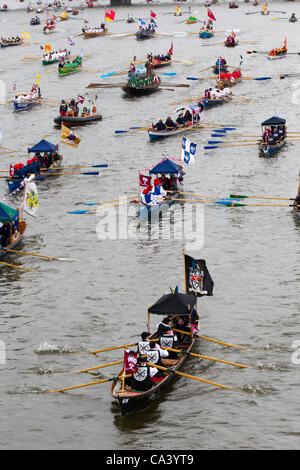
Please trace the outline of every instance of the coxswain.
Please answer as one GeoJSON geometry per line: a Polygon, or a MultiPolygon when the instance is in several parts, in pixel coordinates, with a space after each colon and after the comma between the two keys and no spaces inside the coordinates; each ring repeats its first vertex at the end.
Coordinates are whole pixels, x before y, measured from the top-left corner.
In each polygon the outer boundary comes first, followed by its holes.
{"type": "Polygon", "coordinates": [[[131,380],[131,387],[133,391],[137,391],[142,392],[151,389],[154,384],[150,379],[157,374],[158,370],[157,368],[148,366],[144,358],[141,356],[137,358],[137,371],[132,375],[131,380]]]}

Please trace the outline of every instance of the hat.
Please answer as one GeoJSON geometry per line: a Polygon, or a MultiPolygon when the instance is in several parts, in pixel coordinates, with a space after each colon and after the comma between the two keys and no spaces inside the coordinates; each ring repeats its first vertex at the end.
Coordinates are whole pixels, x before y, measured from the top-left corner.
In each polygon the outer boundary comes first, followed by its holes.
{"type": "Polygon", "coordinates": [[[158,178],[157,177],[154,181],[154,186],[158,186],[160,183],[160,179],[158,178]]]}
{"type": "Polygon", "coordinates": [[[143,190],[143,194],[148,194],[150,190],[149,187],[147,187],[143,190]]]}
{"type": "Polygon", "coordinates": [[[27,165],[30,165],[32,162],[32,160],[27,160],[27,165]]]}

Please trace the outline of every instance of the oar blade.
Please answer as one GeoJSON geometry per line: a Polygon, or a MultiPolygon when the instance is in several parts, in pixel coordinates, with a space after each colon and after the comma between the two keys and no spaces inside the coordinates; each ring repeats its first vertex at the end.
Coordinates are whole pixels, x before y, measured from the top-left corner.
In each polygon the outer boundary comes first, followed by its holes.
{"type": "Polygon", "coordinates": [[[98,164],[94,165],[91,165],[92,168],[107,168],[108,166],[108,164],[98,164]]]}
{"type": "Polygon", "coordinates": [[[85,214],[89,212],[88,210],[80,210],[76,211],[69,211],[68,213],[73,215],[74,214],[85,214]]]}
{"type": "Polygon", "coordinates": [[[79,174],[84,175],[88,175],[90,176],[95,175],[99,175],[99,172],[95,171],[96,172],[82,172],[79,174]]]}

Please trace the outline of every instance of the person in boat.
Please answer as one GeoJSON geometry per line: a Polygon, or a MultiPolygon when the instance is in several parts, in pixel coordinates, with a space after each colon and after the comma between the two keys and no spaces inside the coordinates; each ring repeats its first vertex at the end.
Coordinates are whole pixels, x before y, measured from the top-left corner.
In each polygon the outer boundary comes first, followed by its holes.
{"type": "Polygon", "coordinates": [[[146,73],[148,75],[152,75],[153,73],[153,67],[152,62],[148,61],[145,63],[146,73]]]}
{"type": "Polygon", "coordinates": [[[211,100],[211,89],[206,89],[204,93],[205,99],[209,100],[210,98],[211,100]]]}
{"type": "Polygon", "coordinates": [[[166,126],[163,122],[161,118],[155,125],[153,129],[155,131],[164,131],[166,130],[166,126]]]}
{"type": "Polygon", "coordinates": [[[167,191],[171,189],[171,183],[170,178],[169,178],[164,174],[162,174],[161,177],[161,183],[163,187],[163,189],[167,191]]]}
{"type": "Polygon", "coordinates": [[[299,191],[295,199],[293,205],[294,203],[294,208],[298,210],[300,210],[300,191],[299,191]]]}
{"type": "Polygon", "coordinates": [[[145,188],[142,193],[140,197],[141,203],[147,206],[154,205],[156,205],[156,201],[151,191],[153,188],[154,187],[150,186],[146,188],[145,188]]]}
{"type": "Polygon", "coordinates": [[[184,113],[180,113],[176,120],[177,127],[183,127],[185,126],[185,122],[183,114],[184,113]]]}
{"type": "Polygon", "coordinates": [[[141,335],[141,339],[137,344],[137,351],[139,355],[144,355],[148,351],[150,343],[149,339],[150,333],[148,332],[143,332],[141,335]]]}
{"type": "Polygon", "coordinates": [[[141,356],[137,358],[137,371],[132,375],[130,383],[132,391],[136,391],[143,392],[151,389],[154,384],[150,379],[157,374],[158,370],[157,368],[148,366],[144,358],[141,356]]]}
{"type": "Polygon", "coordinates": [[[159,336],[167,329],[171,327],[171,318],[169,317],[164,317],[163,320],[156,325],[157,332],[158,336],[159,336]]]}
{"type": "Polygon", "coordinates": [[[294,12],[293,14],[292,12],[291,18],[290,16],[290,20],[295,21],[297,19],[294,12]]]}
{"type": "Polygon", "coordinates": [[[164,197],[166,197],[167,193],[163,188],[161,182],[162,181],[158,178],[157,177],[154,181],[154,187],[152,192],[154,197],[154,199],[158,204],[162,202],[164,197]]]}
{"type": "Polygon", "coordinates": [[[68,108],[68,106],[66,102],[64,101],[66,100],[61,100],[61,102],[59,110],[61,116],[66,116],[68,108]]]}
{"type": "MultiPolygon", "coordinates": [[[[173,348],[174,349],[176,348],[176,344],[178,340],[177,336],[173,333],[171,328],[170,327],[166,327],[163,331],[161,335],[159,337],[159,343],[161,347],[173,348]]],[[[177,354],[170,350],[169,354],[169,358],[172,359],[177,359],[177,354]]]]}
{"type": "MultiPolygon", "coordinates": [[[[173,360],[171,363],[165,359],[169,357],[169,351],[165,349],[163,349],[154,341],[150,341],[148,350],[146,353],[146,362],[154,365],[163,366],[168,366],[173,365],[173,360]]],[[[164,375],[160,369],[154,377],[156,378],[161,377],[164,375]]]]}
{"type": "Polygon", "coordinates": [[[176,128],[176,123],[174,123],[170,116],[168,116],[165,122],[165,125],[167,129],[172,130],[176,128]]]}
{"type": "Polygon", "coordinates": [[[285,126],[280,126],[282,125],[278,126],[278,134],[279,140],[284,140],[285,136],[285,126]]]}
{"type": "Polygon", "coordinates": [[[187,109],[184,115],[184,121],[186,125],[187,125],[191,124],[193,120],[191,112],[188,110],[187,109]]]}

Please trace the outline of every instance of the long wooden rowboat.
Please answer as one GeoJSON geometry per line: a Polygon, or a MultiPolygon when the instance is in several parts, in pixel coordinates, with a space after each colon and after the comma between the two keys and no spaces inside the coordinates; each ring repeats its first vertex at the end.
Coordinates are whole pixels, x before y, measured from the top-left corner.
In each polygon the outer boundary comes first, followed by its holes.
{"type": "MultiPolygon", "coordinates": [[[[16,236],[15,236],[10,244],[5,247],[7,250],[10,249],[14,249],[20,242],[22,238],[24,232],[26,228],[26,224],[24,220],[20,223],[23,224],[22,229],[23,230],[21,234],[21,232],[18,232],[16,236]]],[[[0,248],[0,258],[2,258],[6,255],[10,253],[5,250],[0,248]]]]}
{"type": "Polygon", "coordinates": [[[5,47],[9,47],[23,45],[23,39],[19,41],[9,42],[1,42],[0,45],[3,49],[5,47]]]}
{"type": "Polygon", "coordinates": [[[151,83],[152,84],[141,86],[133,86],[126,84],[125,86],[121,88],[124,93],[129,96],[137,96],[148,95],[158,91],[161,82],[159,79],[159,81],[151,83]]]}
{"type": "MultiPolygon", "coordinates": [[[[155,384],[148,391],[139,391],[129,390],[122,386],[122,377],[125,373],[123,368],[118,375],[119,380],[114,382],[111,388],[111,396],[118,401],[122,415],[125,415],[148,402],[151,399],[158,395],[160,391],[173,381],[175,374],[167,371],[161,381],[155,384]]],[[[175,293],[165,295],[158,300],[153,306],[148,309],[148,316],[150,313],[163,314],[159,311],[154,310],[159,307],[160,302],[164,303],[165,310],[164,315],[175,316],[179,314],[173,310],[177,309],[176,304],[178,296],[186,304],[185,308],[181,308],[180,311],[185,315],[190,315],[197,301],[197,297],[193,295],[175,293]],[[168,301],[172,302],[172,307],[168,309],[168,301]],[[175,298],[173,300],[172,298],[174,294],[175,298]]],[[[193,335],[189,335],[190,339],[188,343],[177,344],[175,348],[186,351],[178,354],[176,361],[172,367],[173,371],[178,371],[181,369],[185,362],[189,352],[193,349],[196,339],[193,335]]],[[[156,332],[148,338],[153,339],[159,338],[157,332],[156,332]]]]}
{"type": "Polygon", "coordinates": [[[37,98],[39,99],[24,101],[14,101],[13,103],[15,112],[17,112],[30,109],[42,103],[42,102],[41,98],[37,98]]]}
{"type": "Polygon", "coordinates": [[[97,121],[102,120],[102,115],[100,114],[93,114],[86,117],[76,116],[78,117],[68,116],[59,116],[54,119],[54,123],[57,124],[65,124],[69,126],[77,126],[86,124],[97,121]]]}
{"type": "Polygon", "coordinates": [[[262,130],[265,128],[275,126],[280,126],[284,128],[284,134],[282,139],[276,141],[272,144],[268,142],[265,142],[263,138],[261,140],[259,144],[259,148],[261,155],[266,156],[271,156],[277,152],[279,150],[285,145],[286,127],[286,120],[277,116],[269,119],[268,119],[261,124],[262,130]]]}
{"type": "Polygon", "coordinates": [[[236,40],[232,43],[233,42],[229,42],[225,41],[224,45],[227,47],[233,48],[234,47],[238,45],[239,41],[238,39],[234,39],[236,40]]]}
{"type": "MultiPolygon", "coordinates": [[[[42,181],[49,177],[49,173],[54,173],[59,175],[63,168],[61,168],[57,166],[52,165],[48,170],[40,172],[42,173],[40,174],[35,174],[35,181],[42,181]]],[[[23,178],[13,177],[9,177],[5,180],[7,181],[9,191],[11,192],[15,191],[20,188],[22,183],[24,179],[23,178]]]]}
{"type": "Polygon", "coordinates": [[[172,59],[168,60],[162,60],[158,59],[155,57],[153,57],[152,60],[152,64],[153,68],[159,68],[167,66],[170,66],[172,63],[172,59]]]}
{"type": "Polygon", "coordinates": [[[200,38],[205,39],[210,38],[214,36],[214,32],[210,30],[202,30],[204,31],[200,31],[199,36],[200,38]]]}
{"type": "Polygon", "coordinates": [[[232,81],[228,79],[218,79],[217,82],[217,86],[220,88],[225,87],[223,86],[232,87],[241,81],[241,78],[238,78],[233,81],[232,81]]]}
{"type": "Polygon", "coordinates": [[[202,99],[203,104],[205,109],[208,109],[213,107],[216,106],[224,104],[231,100],[231,97],[229,96],[225,98],[207,99],[202,99]]]}
{"type": "Polygon", "coordinates": [[[272,155],[279,150],[285,145],[285,139],[277,143],[270,145],[271,144],[266,144],[262,142],[259,143],[259,148],[261,153],[265,156],[270,156],[272,155]]]}
{"type": "Polygon", "coordinates": [[[100,31],[93,31],[83,30],[83,34],[85,39],[98,37],[99,36],[104,36],[109,34],[109,32],[108,30],[100,31]]]}
{"type": "Polygon", "coordinates": [[[59,67],[58,69],[58,73],[60,77],[61,77],[78,72],[80,72],[82,69],[82,64],[78,65],[67,64],[63,67],[59,67]]]}
{"type": "Polygon", "coordinates": [[[203,128],[202,127],[200,123],[199,124],[195,124],[191,126],[187,126],[176,128],[173,130],[155,131],[150,128],[148,129],[148,133],[149,137],[152,142],[165,138],[184,133],[191,130],[199,129],[203,128]]]}
{"type": "Polygon", "coordinates": [[[136,34],[136,39],[139,40],[144,40],[149,39],[155,35],[155,30],[151,30],[149,31],[143,30],[145,31],[138,31],[136,34]]]}

